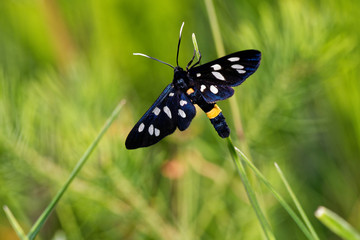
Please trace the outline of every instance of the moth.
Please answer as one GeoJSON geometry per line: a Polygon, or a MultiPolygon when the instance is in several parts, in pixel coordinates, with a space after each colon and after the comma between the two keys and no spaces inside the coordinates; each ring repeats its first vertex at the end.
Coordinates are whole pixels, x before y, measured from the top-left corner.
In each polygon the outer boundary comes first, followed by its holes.
{"type": "Polygon", "coordinates": [[[133,149],[150,146],[158,142],[165,137],[173,133],[177,128],[181,131],[186,130],[189,126],[196,113],[195,104],[197,104],[206,114],[220,137],[225,138],[229,136],[230,130],[220,109],[216,102],[231,97],[234,93],[233,87],[240,85],[247,78],[255,72],[259,66],[261,58],[261,52],[257,50],[246,50],[233,53],[202,65],[200,65],[201,55],[199,51],[199,60],[192,65],[196,54],[195,48],[192,58],[187,65],[185,70],[179,66],[178,60],[182,31],[184,22],[180,29],[180,35],[177,48],[176,67],[155,58],[139,53],[134,53],[134,55],[141,55],[168,65],[174,69],[174,75],[173,80],[163,91],[152,106],[145,113],[132,129],[127,137],[125,144],[127,149],[133,149]]]}

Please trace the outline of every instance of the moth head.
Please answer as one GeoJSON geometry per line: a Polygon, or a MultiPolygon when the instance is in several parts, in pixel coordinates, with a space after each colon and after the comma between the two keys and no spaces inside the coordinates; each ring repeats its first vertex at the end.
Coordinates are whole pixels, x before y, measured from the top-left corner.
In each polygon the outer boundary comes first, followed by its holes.
{"type": "Polygon", "coordinates": [[[185,71],[180,67],[176,67],[175,66],[174,75],[173,83],[175,87],[182,90],[186,90],[188,88],[187,79],[188,79],[185,71]]]}

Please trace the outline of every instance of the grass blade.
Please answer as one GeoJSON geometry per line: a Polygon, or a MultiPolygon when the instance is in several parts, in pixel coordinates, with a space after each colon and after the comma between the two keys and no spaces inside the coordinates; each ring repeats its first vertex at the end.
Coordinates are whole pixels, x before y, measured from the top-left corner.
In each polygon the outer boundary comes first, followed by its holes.
{"type": "Polygon", "coordinates": [[[28,238],[25,234],[23,230],[18,222],[10,210],[7,206],[3,206],[4,211],[9,221],[16,233],[18,237],[22,240],[28,240],[28,238]]]}
{"type": "Polygon", "coordinates": [[[192,34],[192,39],[196,55],[197,59],[201,58],[200,57],[200,55],[199,51],[200,53],[198,46],[195,34],[193,32],[192,34]]]}
{"type": "Polygon", "coordinates": [[[243,183],[250,202],[257,216],[265,235],[267,239],[275,239],[275,238],[269,223],[267,221],[260,207],[253,189],[250,184],[248,178],[241,160],[236,152],[236,149],[233,144],[230,137],[227,138],[228,142],[228,147],[231,155],[237,168],[238,172],[243,183]]]}
{"type": "Polygon", "coordinates": [[[267,188],[271,191],[274,196],[288,213],[293,219],[298,226],[303,232],[305,236],[309,239],[319,239],[315,237],[314,237],[307,228],[301,220],[297,215],[286,202],[282,197],[275,189],[271,184],[262,174],[255,166],[247,157],[244,153],[237,148],[234,149],[239,153],[246,163],[253,171],[258,178],[262,181],[267,188]]]}
{"type": "Polygon", "coordinates": [[[115,119],[119,113],[125,103],[124,100],[120,102],[106,122],[98,135],[85,152],[76,165],[70,175],[63,187],[60,189],[50,203],[31,228],[28,234],[28,239],[34,239],[56,205],[73,180],[79,172],[92,152],[95,148],[102,137],[115,119]]]}
{"type": "Polygon", "coordinates": [[[285,186],[297,208],[303,220],[308,228],[315,239],[319,239],[314,229],[304,211],[301,205],[296,197],[284,175],[279,166],[275,163],[275,166],[285,186]]]}
{"type": "Polygon", "coordinates": [[[212,31],[214,39],[216,49],[217,53],[219,56],[223,56],[225,55],[225,51],[224,46],[220,32],[220,29],[218,23],[214,6],[212,0],[205,0],[206,9],[209,17],[210,24],[212,31]]]}
{"type": "Polygon", "coordinates": [[[330,210],[326,208],[321,206],[316,210],[315,215],[320,221],[332,231],[342,238],[348,240],[360,240],[360,235],[351,225],[338,215],[330,210]]]}

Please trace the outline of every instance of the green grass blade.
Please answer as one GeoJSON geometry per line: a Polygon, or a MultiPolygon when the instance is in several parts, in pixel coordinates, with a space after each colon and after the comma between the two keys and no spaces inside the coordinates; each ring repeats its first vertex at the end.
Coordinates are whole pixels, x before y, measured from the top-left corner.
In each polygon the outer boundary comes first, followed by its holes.
{"type": "Polygon", "coordinates": [[[201,58],[200,57],[200,53],[197,42],[196,37],[194,33],[192,33],[192,39],[196,55],[197,59],[201,58]]]}
{"type": "Polygon", "coordinates": [[[3,206],[4,211],[9,221],[16,233],[18,237],[22,240],[28,240],[28,238],[25,234],[23,230],[18,222],[10,210],[7,206],[3,206]]]}
{"type": "Polygon", "coordinates": [[[118,105],[112,113],[105,123],[103,127],[98,135],[85,152],[76,165],[70,175],[63,187],[60,189],[50,203],[31,228],[28,234],[28,238],[31,240],[35,238],[38,233],[48,217],[62,196],[87,160],[90,155],[95,148],[102,137],[120,112],[120,111],[125,103],[124,99],[118,105]]]}
{"type": "Polygon", "coordinates": [[[219,56],[223,56],[225,55],[225,51],[223,42],[221,37],[220,30],[218,23],[214,6],[212,0],[205,0],[206,9],[209,17],[210,25],[212,29],[212,33],[214,38],[215,45],[217,53],[219,56]]]}
{"type": "Polygon", "coordinates": [[[260,207],[253,189],[250,184],[248,178],[241,160],[236,152],[236,149],[233,144],[230,137],[227,138],[228,143],[228,147],[231,155],[237,168],[238,172],[243,183],[250,202],[257,216],[265,235],[267,239],[275,239],[275,238],[269,223],[267,221],[260,207]]]}
{"type": "Polygon", "coordinates": [[[239,153],[246,163],[253,171],[256,175],[272,193],[274,196],[288,213],[293,219],[298,226],[303,232],[305,236],[309,239],[319,239],[315,237],[314,237],[307,228],[301,220],[297,215],[286,202],[283,198],[275,189],[271,184],[262,174],[255,166],[247,157],[242,151],[235,147],[235,150],[239,153]]]}
{"type": "Polygon", "coordinates": [[[279,166],[275,163],[275,166],[285,186],[291,197],[303,220],[308,228],[315,239],[319,239],[315,231],[303,209],[301,205],[296,197],[284,175],[279,166]]]}
{"type": "Polygon", "coordinates": [[[348,240],[360,240],[360,235],[351,225],[338,215],[330,210],[326,208],[321,206],[316,210],[315,215],[320,221],[332,231],[342,238],[348,240]]]}

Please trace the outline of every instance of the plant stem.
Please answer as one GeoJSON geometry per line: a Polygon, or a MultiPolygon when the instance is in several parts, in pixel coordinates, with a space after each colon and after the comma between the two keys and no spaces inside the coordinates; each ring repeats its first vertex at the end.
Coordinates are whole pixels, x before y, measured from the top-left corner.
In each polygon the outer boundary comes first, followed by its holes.
{"type": "Polygon", "coordinates": [[[226,55],[225,54],[224,44],[223,43],[219,27],[217,20],[215,9],[213,4],[212,0],[205,0],[205,3],[207,11],[209,18],[210,24],[212,31],[216,48],[217,54],[217,55],[222,56],[226,55]]]}
{"type": "Polygon", "coordinates": [[[193,32],[192,37],[192,39],[196,55],[196,56],[199,61],[200,55],[199,51],[200,53],[198,46],[195,34],[193,32]]]}
{"type": "Polygon", "coordinates": [[[36,236],[54,208],[62,196],[81,169],[86,162],[88,158],[97,145],[100,140],[115,119],[119,113],[125,103],[124,100],[120,102],[106,122],[98,135],[85,152],[76,165],[70,175],[63,187],[59,190],[48,206],[33,225],[28,234],[28,239],[33,240],[36,236]]]}
{"type": "Polygon", "coordinates": [[[238,172],[243,183],[250,202],[257,216],[265,235],[267,239],[275,239],[270,226],[265,217],[260,207],[255,194],[249,182],[248,178],[241,160],[236,152],[236,149],[233,144],[230,137],[227,138],[228,143],[228,147],[231,155],[237,168],[238,172]]]}
{"type": "Polygon", "coordinates": [[[275,166],[283,182],[291,197],[303,220],[310,231],[314,238],[318,240],[319,238],[316,233],[310,222],[303,209],[291,188],[284,175],[279,166],[275,162],[275,166]]]}
{"type": "Polygon", "coordinates": [[[271,184],[262,174],[255,166],[246,156],[242,151],[235,147],[235,150],[241,155],[245,162],[253,171],[256,175],[265,185],[272,193],[273,195],[279,202],[288,213],[303,232],[308,239],[319,239],[312,235],[301,220],[291,208],[271,184]]]}
{"type": "Polygon", "coordinates": [[[18,222],[10,210],[7,206],[3,206],[3,209],[9,221],[16,233],[18,237],[22,240],[28,240],[28,238],[25,234],[23,230],[18,222]]]}
{"type": "Polygon", "coordinates": [[[360,240],[360,234],[347,222],[342,218],[335,213],[330,210],[326,208],[321,206],[322,207],[319,207],[315,213],[315,216],[326,226],[332,231],[338,235],[342,238],[348,240],[360,240]]]}

